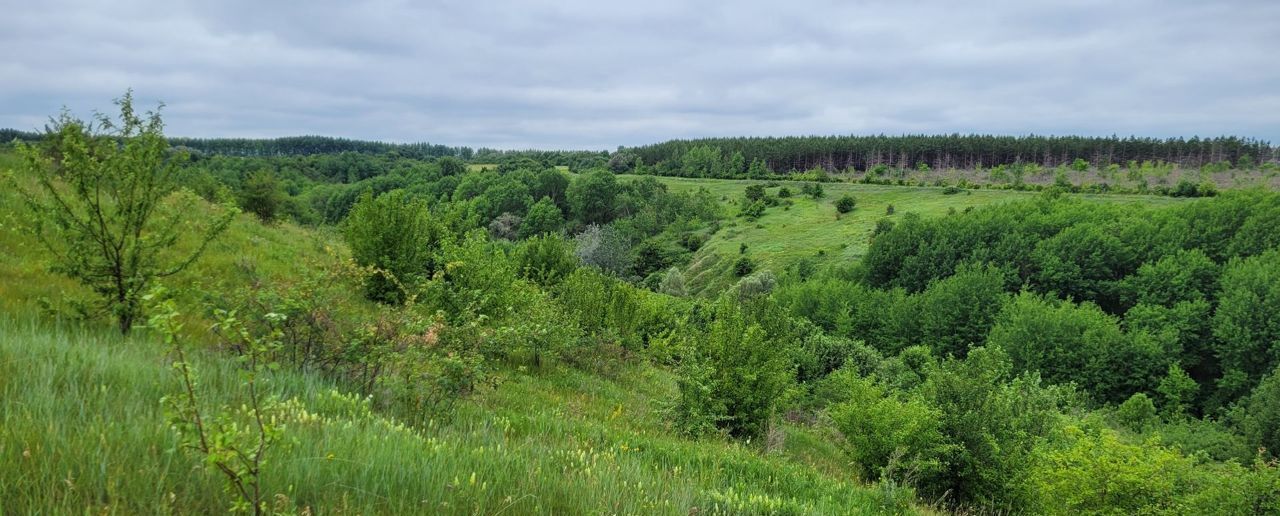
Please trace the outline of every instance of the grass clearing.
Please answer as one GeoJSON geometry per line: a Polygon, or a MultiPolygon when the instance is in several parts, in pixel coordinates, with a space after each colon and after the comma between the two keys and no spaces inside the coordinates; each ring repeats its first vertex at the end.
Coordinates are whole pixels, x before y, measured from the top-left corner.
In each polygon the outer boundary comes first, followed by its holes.
{"type": "MultiPolygon", "coordinates": [[[[695,255],[686,272],[686,280],[694,292],[719,292],[737,281],[731,270],[743,244],[747,247],[745,255],[755,261],[757,270],[768,269],[778,273],[801,258],[811,258],[819,265],[850,263],[865,254],[877,221],[884,218],[895,219],[907,213],[916,213],[926,217],[944,216],[952,212],[1017,200],[1030,199],[1042,194],[1035,192],[987,189],[964,189],[951,195],[944,187],[894,186],[850,183],[823,183],[824,197],[815,200],[800,193],[803,182],[656,177],[673,191],[692,191],[703,187],[724,203],[731,216],[721,228],[695,255]],[[768,194],[776,196],[781,186],[790,189],[793,195],[781,205],[768,208],[756,222],[736,216],[747,185],[777,183],[779,187],[767,188],[768,194]],[[858,204],[852,212],[838,216],[834,202],[845,194],[853,196],[858,204]],[[895,208],[892,216],[886,213],[890,204],[895,208]]],[[[1096,202],[1164,204],[1182,202],[1186,199],[1150,195],[1070,194],[1096,202]]]]}

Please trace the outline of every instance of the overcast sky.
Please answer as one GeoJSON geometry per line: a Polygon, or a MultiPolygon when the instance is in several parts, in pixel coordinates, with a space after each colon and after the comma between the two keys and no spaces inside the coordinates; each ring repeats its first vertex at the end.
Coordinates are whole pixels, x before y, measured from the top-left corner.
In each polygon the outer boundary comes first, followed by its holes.
{"type": "Polygon", "coordinates": [[[612,148],[689,137],[744,135],[962,133],[1184,136],[1232,134],[1280,141],[1280,1],[1089,0],[974,2],[934,1],[732,1],[716,2],[502,1],[202,1],[0,0],[0,126],[34,130],[64,105],[80,116],[111,109],[111,100],[131,86],[145,105],[164,100],[168,135],[262,137],[308,134],[505,148],[612,148]]]}

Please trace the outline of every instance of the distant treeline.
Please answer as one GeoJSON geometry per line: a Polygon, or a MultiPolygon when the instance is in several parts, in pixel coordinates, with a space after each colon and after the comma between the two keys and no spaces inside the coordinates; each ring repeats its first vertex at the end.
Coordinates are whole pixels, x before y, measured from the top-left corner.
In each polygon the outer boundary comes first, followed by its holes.
{"type": "Polygon", "coordinates": [[[450,156],[469,160],[474,152],[471,148],[424,143],[392,143],[319,136],[298,136],[263,139],[235,138],[169,138],[172,145],[207,154],[251,157],[274,156],[300,156],[351,152],[365,154],[380,154],[395,153],[404,157],[423,159],[450,156]]]}
{"type": "MultiPolygon", "coordinates": [[[[242,138],[170,138],[171,144],[203,154],[247,157],[302,156],[348,153],[371,154],[392,154],[411,159],[454,157],[474,163],[501,163],[528,158],[547,166],[566,166],[578,171],[607,165],[616,171],[632,170],[635,165],[650,166],[662,175],[688,175],[690,170],[717,169],[696,175],[733,177],[752,176],[752,167],[765,174],[822,169],[829,171],[866,170],[877,165],[908,169],[923,167],[968,169],[1020,163],[1054,167],[1082,159],[1097,167],[1134,162],[1163,162],[1191,168],[1227,161],[1233,165],[1265,163],[1279,157],[1268,141],[1230,136],[1210,138],[1170,138],[1047,136],[952,135],[749,137],[679,140],[622,149],[615,153],[575,150],[504,150],[423,143],[392,143],[320,136],[303,136],[260,139],[242,138]]],[[[0,144],[17,140],[36,141],[41,133],[0,128],[0,144]]]]}
{"type": "Polygon", "coordinates": [[[740,164],[749,164],[758,160],[775,172],[801,171],[819,168],[836,171],[852,168],[862,171],[879,164],[908,169],[926,165],[931,168],[975,168],[1017,163],[1034,163],[1053,168],[1082,159],[1098,167],[1135,161],[1161,161],[1186,167],[1196,167],[1224,161],[1258,163],[1274,159],[1274,149],[1268,141],[1236,137],[1155,139],[1134,137],[1020,136],[954,135],[756,137],[716,138],[672,141],[620,150],[620,154],[627,154],[661,171],[685,168],[681,161],[691,154],[704,154],[709,149],[740,164]]]}
{"type": "MultiPolygon", "coordinates": [[[[523,150],[505,150],[424,143],[393,143],[320,136],[298,136],[274,138],[203,138],[169,137],[170,144],[201,154],[246,157],[306,156],[349,153],[366,154],[394,154],[404,158],[419,159],[453,157],[477,163],[501,163],[522,159],[531,159],[547,166],[566,166],[577,169],[603,166],[608,156],[608,152],[590,151],[523,150]]],[[[38,141],[43,133],[4,128],[0,130],[0,143],[8,143],[14,140],[29,142],[38,141]]]]}

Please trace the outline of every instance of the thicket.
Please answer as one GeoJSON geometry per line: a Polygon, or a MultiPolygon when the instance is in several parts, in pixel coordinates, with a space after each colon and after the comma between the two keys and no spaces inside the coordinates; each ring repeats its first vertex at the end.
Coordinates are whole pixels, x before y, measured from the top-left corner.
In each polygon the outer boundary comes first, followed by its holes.
{"type": "Polygon", "coordinates": [[[1280,256],[1260,226],[1280,211],[1280,195],[1252,190],[1170,207],[1097,205],[1054,195],[930,220],[908,214],[876,235],[865,257],[854,267],[780,285],[773,298],[831,336],[865,344],[831,375],[807,382],[812,401],[843,434],[852,458],[868,479],[893,474],[931,494],[991,510],[1084,511],[1112,507],[1141,512],[1219,511],[1215,504],[1246,512],[1274,510],[1280,497],[1273,426],[1276,379],[1280,366],[1274,304],[1280,297],[1280,256]],[[1122,475],[1124,485],[1096,484],[1090,475],[1122,475]]]}

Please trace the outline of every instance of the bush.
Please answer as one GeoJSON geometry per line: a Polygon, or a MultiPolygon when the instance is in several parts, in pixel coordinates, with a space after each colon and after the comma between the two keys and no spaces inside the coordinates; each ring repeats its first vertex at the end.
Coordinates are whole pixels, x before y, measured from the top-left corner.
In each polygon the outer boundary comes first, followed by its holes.
{"type": "Polygon", "coordinates": [[[1151,399],[1143,393],[1136,393],[1119,406],[1116,411],[1116,418],[1122,425],[1136,432],[1144,432],[1158,421],[1155,406],[1151,399]]]}
{"type": "Polygon", "coordinates": [[[868,378],[851,380],[844,386],[849,389],[848,400],[830,407],[829,414],[834,425],[844,437],[844,448],[860,472],[861,478],[874,481],[880,478],[892,461],[897,461],[913,473],[935,474],[941,467],[941,458],[950,450],[941,431],[941,415],[938,410],[915,396],[892,397],[868,378]]]}
{"type": "Polygon", "coordinates": [[[432,217],[422,202],[409,200],[401,189],[376,197],[369,193],[362,195],[343,225],[343,235],[356,262],[362,266],[374,268],[376,272],[366,283],[366,294],[369,299],[385,303],[398,304],[404,302],[413,285],[428,279],[444,264],[439,255],[448,238],[445,228],[432,217]]]}
{"type": "Polygon", "coordinates": [[[626,274],[631,269],[632,259],[630,251],[630,242],[613,225],[599,226],[593,224],[576,237],[576,255],[584,265],[596,267],[606,272],[619,276],[626,274]]]}
{"type": "Polygon", "coordinates": [[[779,189],[777,196],[779,198],[790,198],[792,195],[792,191],[788,187],[784,186],[779,189]]]}
{"type": "Polygon", "coordinates": [[[740,211],[740,215],[744,217],[748,220],[754,221],[763,215],[767,207],[765,203],[759,200],[748,202],[744,202],[740,211]]]}
{"type": "Polygon", "coordinates": [[[839,213],[844,214],[852,211],[855,208],[856,200],[851,196],[847,194],[839,198],[835,203],[835,207],[839,213]]]}
{"type": "Polygon", "coordinates": [[[555,233],[541,236],[536,236],[527,240],[516,250],[514,258],[517,270],[520,276],[544,286],[553,286],[573,272],[578,266],[578,260],[574,253],[574,245],[555,233]]]}
{"type": "Polygon", "coordinates": [[[758,438],[763,436],[789,383],[791,373],[784,346],[768,341],[764,328],[751,322],[734,303],[723,300],[717,303],[713,322],[705,333],[691,336],[690,342],[697,343],[694,355],[685,359],[688,363],[681,365],[679,382],[680,396],[673,409],[679,430],[691,435],[705,434],[709,428],[718,428],[737,438],[758,438]]]}
{"type": "Polygon", "coordinates": [[[824,191],[823,186],[819,183],[805,183],[801,188],[801,192],[815,200],[820,199],[824,196],[824,191]]]}
{"type": "Polygon", "coordinates": [[[741,256],[734,262],[733,269],[734,274],[738,277],[744,277],[751,273],[754,270],[755,266],[752,260],[745,256],[741,256]]]}

